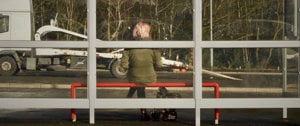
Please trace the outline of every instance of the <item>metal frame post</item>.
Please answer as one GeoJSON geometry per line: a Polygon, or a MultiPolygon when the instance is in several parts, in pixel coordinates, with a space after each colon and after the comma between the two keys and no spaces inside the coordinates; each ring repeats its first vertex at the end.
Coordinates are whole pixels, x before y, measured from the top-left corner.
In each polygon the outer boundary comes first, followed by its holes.
{"type": "MultiPolygon", "coordinates": [[[[284,48],[282,50],[282,65],[283,63],[282,70],[283,83],[282,88],[282,96],[285,97],[287,92],[287,60],[286,56],[287,54],[287,50],[288,49],[284,48]]],[[[287,117],[287,108],[283,108],[283,118],[286,119],[287,117]]]]}
{"type": "Polygon", "coordinates": [[[88,49],[88,71],[87,75],[88,89],[88,93],[87,91],[89,102],[89,120],[90,124],[94,124],[95,122],[95,109],[96,91],[96,50],[95,46],[96,38],[96,0],[87,0],[87,8],[88,16],[87,20],[88,20],[87,24],[88,28],[88,40],[89,44],[88,49]]]}
{"type": "MultiPolygon", "coordinates": [[[[213,0],[210,0],[210,40],[213,41],[213,0]]],[[[214,59],[213,61],[214,57],[214,51],[213,53],[214,49],[212,48],[210,48],[210,61],[211,69],[213,72],[214,64],[214,59]]]]}
{"type": "MultiPolygon", "coordinates": [[[[300,28],[298,28],[300,25],[300,21],[299,23],[300,17],[300,2],[298,0],[294,0],[295,4],[294,3],[295,7],[295,14],[294,16],[296,17],[294,23],[295,21],[295,36],[297,36],[297,39],[300,40],[300,28]]],[[[298,59],[298,97],[300,97],[300,59],[298,59]]],[[[299,44],[298,53],[300,53],[300,42],[299,44]]]]}
{"type": "Polygon", "coordinates": [[[202,1],[200,0],[193,0],[193,9],[194,13],[193,18],[193,40],[195,44],[194,49],[194,59],[193,63],[194,67],[194,85],[194,90],[195,108],[195,124],[198,126],[202,125],[201,124],[201,112],[200,107],[202,100],[202,86],[201,86],[196,83],[202,83],[202,49],[201,45],[202,39],[202,1]]]}

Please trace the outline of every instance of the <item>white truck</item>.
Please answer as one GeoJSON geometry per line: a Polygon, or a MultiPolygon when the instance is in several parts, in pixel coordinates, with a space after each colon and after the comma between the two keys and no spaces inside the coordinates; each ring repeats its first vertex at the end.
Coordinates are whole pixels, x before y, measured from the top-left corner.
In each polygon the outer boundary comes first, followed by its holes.
{"type": "MultiPolygon", "coordinates": [[[[51,70],[55,70],[59,68],[79,68],[86,67],[86,61],[87,51],[83,51],[68,49],[40,48],[0,48],[0,75],[13,75],[23,70],[38,70],[42,69],[51,70]]],[[[42,26],[36,32],[34,26],[34,18],[32,13],[33,9],[33,5],[32,0],[0,0],[0,41],[23,40],[40,40],[46,34],[52,32],[58,32],[67,34],[75,36],[84,39],[88,36],[81,34],[77,33],[51,25],[42,26]]],[[[122,49],[109,53],[97,53],[97,56],[99,56],[99,60],[97,60],[97,64],[101,64],[106,66],[106,70],[108,68],[115,77],[124,77],[125,73],[119,71],[118,66],[119,60],[122,56],[121,52],[124,50],[122,49]]],[[[181,62],[170,60],[165,59],[162,57],[163,64],[167,66],[172,66],[188,68],[185,64],[181,62]]]]}

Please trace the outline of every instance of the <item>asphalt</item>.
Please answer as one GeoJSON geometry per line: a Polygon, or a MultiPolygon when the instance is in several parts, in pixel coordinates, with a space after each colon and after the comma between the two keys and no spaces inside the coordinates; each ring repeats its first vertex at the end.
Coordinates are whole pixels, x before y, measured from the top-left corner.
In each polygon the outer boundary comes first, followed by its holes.
{"type": "MultiPolygon", "coordinates": [[[[70,110],[64,109],[28,109],[24,110],[1,110],[0,126],[68,126],[87,126],[91,125],[100,126],[195,126],[194,117],[190,114],[194,114],[194,110],[187,110],[177,109],[178,117],[177,121],[139,121],[139,115],[138,110],[124,110],[120,109],[116,110],[96,110],[95,120],[95,124],[89,124],[88,114],[88,110],[77,110],[78,118],[77,122],[73,123],[68,117],[69,117],[70,110]]],[[[298,109],[288,109],[288,119],[281,119],[282,109],[239,109],[235,110],[231,109],[220,109],[220,116],[219,125],[224,126],[300,126],[299,116],[300,110],[298,109]]],[[[214,125],[213,110],[201,110],[201,126],[210,126],[214,125]]]]}

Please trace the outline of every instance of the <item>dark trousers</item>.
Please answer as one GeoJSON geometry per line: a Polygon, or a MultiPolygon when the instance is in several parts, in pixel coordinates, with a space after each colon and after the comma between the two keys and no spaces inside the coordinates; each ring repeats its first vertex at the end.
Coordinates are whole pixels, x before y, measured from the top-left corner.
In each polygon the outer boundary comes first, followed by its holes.
{"type": "Polygon", "coordinates": [[[145,87],[130,87],[129,92],[128,90],[127,98],[132,98],[135,92],[136,90],[137,92],[137,97],[140,98],[145,98],[145,87]]]}
{"type": "MultiPolygon", "coordinates": [[[[132,98],[135,92],[137,92],[137,97],[140,98],[145,98],[145,87],[130,87],[129,92],[128,90],[127,98],[132,98]]],[[[140,109],[141,116],[140,119],[142,121],[146,121],[150,120],[150,116],[148,114],[146,109],[140,109]]]]}

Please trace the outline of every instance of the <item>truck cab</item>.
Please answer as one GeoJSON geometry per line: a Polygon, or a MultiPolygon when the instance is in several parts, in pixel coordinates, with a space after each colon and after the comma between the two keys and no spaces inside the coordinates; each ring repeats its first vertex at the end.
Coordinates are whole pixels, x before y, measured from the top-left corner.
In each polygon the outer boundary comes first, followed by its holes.
{"type": "Polygon", "coordinates": [[[32,22],[33,20],[31,14],[32,7],[31,0],[1,0],[0,9],[0,40],[31,40],[32,36],[32,22]]]}
{"type": "MultiPolygon", "coordinates": [[[[1,0],[0,9],[0,41],[5,41],[7,42],[17,40],[32,40],[32,23],[33,19],[31,14],[32,6],[32,1],[30,0],[1,0]]],[[[14,74],[20,70],[22,63],[18,53],[20,53],[19,50],[31,50],[29,49],[22,49],[4,48],[0,48],[0,75],[10,75],[14,74]]]]}

